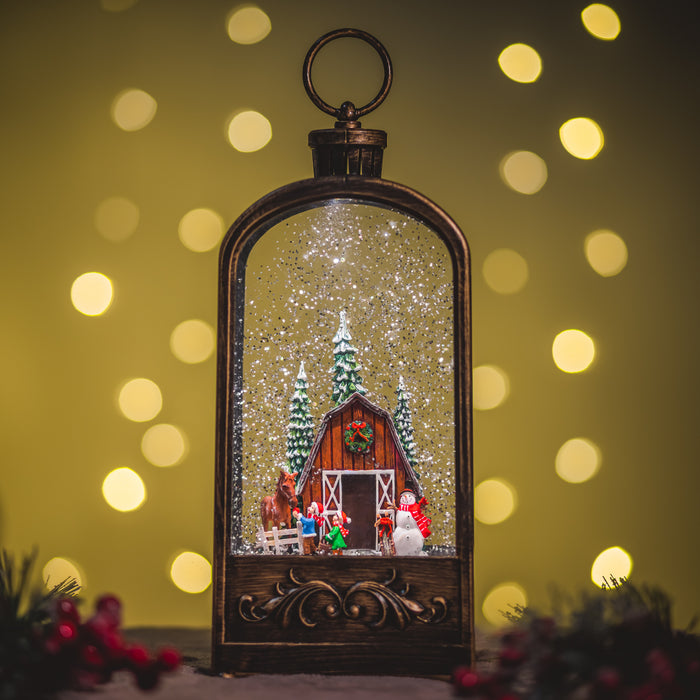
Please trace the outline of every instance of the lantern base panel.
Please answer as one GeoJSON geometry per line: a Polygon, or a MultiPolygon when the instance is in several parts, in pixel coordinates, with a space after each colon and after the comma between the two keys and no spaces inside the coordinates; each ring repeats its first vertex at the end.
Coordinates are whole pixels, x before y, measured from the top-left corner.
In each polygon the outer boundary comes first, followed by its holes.
{"type": "Polygon", "coordinates": [[[246,673],[386,674],[434,677],[448,676],[457,665],[472,663],[473,628],[468,613],[470,602],[460,597],[468,588],[458,557],[309,557],[289,555],[271,557],[249,556],[229,556],[224,567],[223,610],[215,612],[215,620],[212,665],[215,672],[246,673]]]}

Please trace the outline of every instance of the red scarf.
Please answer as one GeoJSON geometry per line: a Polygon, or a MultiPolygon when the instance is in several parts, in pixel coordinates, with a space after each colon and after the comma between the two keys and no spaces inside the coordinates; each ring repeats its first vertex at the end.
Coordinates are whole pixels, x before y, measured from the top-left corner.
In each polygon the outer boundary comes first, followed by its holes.
{"type": "Polygon", "coordinates": [[[432,521],[425,515],[421,511],[421,504],[428,504],[424,497],[419,502],[410,505],[406,504],[400,504],[399,510],[406,512],[410,512],[414,519],[421,533],[424,538],[428,537],[431,533],[429,527],[432,521]]]}

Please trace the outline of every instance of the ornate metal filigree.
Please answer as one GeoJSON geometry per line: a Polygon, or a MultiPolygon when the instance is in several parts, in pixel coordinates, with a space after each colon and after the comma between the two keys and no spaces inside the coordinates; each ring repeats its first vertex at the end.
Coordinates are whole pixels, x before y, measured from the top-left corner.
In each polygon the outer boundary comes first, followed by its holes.
{"type": "Polygon", "coordinates": [[[292,623],[295,612],[298,619],[305,627],[312,628],[318,624],[318,618],[313,618],[308,615],[306,605],[311,598],[321,594],[330,595],[332,601],[324,607],[324,614],[330,619],[337,618],[340,614],[342,603],[341,597],[335,588],[328,583],[318,580],[303,582],[295,577],[293,568],[289,568],[288,577],[293,585],[276,583],[276,590],[279,595],[270,599],[262,605],[255,605],[255,597],[246,594],[241,596],[239,600],[239,613],[244,620],[251,622],[260,622],[273,615],[279,626],[286,629],[292,623]]]}
{"type": "Polygon", "coordinates": [[[304,582],[296,576],[292,567],[287,575],[292,584],[277,582],[276,587],[277,595],[261,605],[256,605],[254,596],[244,594],[239,599],[238,608],[241,618],[249,622],[260,622],[272,616],[281,628],[288,628],[296,619],[307,628],[314,628],[320,620],[320,615],[311,616],[307,608],[310,600],[316,596],[329,597],[330,601],[323,606],[323,613],[327,619],[338,619],[342,614],[348,619],[360,621],[373,629],[380,629],[393,619],[397,627],[403,631],[412,621],[435,624],[442,622],[447,614],[448,604],[446,598],[439,596],[433,597],[428,607],[408,597],[409,583],[399,584],[396,569],[392,569],[388,578],[382,582],[364,581],[355,583],[343,593],[329,583],[319,580],[304,582]],[[375,604],[366,607],[361,604],[363,596],[368,596],[375,604]]]}
{"type": "Polygon", "coordinates": [[[432,605],[427,607],[418,602],[407,597],[410,587],[408,583],[401,584],[397,582],[397,570],[392,569],[389,578],[383,582],[365,581],[355,583],[345,592],[342,602],[343,613],[350,619],[361,619],[366,610],[360,605],[350,603],[351,599],[357,599],[358,595],[363,593],[372,597],[377,602],[378,616],[375,620],[370,618],[364,621],[370,627],[376,629],[383,628],[392,614],[398,628],[403,629],[415,619],[424,623],[440,623],[447,615],[447,600],[442,597],[434,597],[431,601],[432,605]],[[392,585],[398,586],[397,590],[392,589],[392,585]]]}

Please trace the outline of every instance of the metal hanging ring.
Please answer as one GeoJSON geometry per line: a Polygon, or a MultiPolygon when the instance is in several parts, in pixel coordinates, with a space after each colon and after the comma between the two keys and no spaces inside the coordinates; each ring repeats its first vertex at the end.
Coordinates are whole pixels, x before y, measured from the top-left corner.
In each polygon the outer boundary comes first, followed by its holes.
{"type": "Polygon", "coordinates": [[[391,86],[393,74],[392,65],[388,52],[378,39],[368,33],[358,29],[350,28],[333,30],[319,38],[310,48],[305,58],[303,66],[303,82],[307,93],[312,102],[322,111],[339,119],[346,120],[355,120],[372,111],[383,102],[387,95],[391,86]],[[361,39],[372,46],[380,56],[384,69],[384,79],[379,92],[369,103],[357,109],[349,101],[338,107],[334,107],[320,98],[313,85],[311,78],[311,70],[314,59],[321,48],[331,41],[345,37],[361,39]]]}

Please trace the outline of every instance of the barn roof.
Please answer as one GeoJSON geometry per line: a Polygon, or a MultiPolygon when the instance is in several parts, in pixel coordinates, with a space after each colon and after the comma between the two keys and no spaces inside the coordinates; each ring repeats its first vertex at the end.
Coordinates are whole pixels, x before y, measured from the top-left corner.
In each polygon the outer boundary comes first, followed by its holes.
{"type": "Polygon", "coordinates": [[[421,486],[415,471],[408,461],[393,422],[393,418],[389,412],[370,401],[362,395],[356,392],[351,395],[348,399],[326,413],[297,483],[296,492],[300,493],[308,479],[321,444],[333,417],[355,403],[361,404],[375,414],[385,418],[391,438],[397,448],[400,466],[405,471],[408,478],[416,487],[419,496],[423,495],[421,486]]]}

